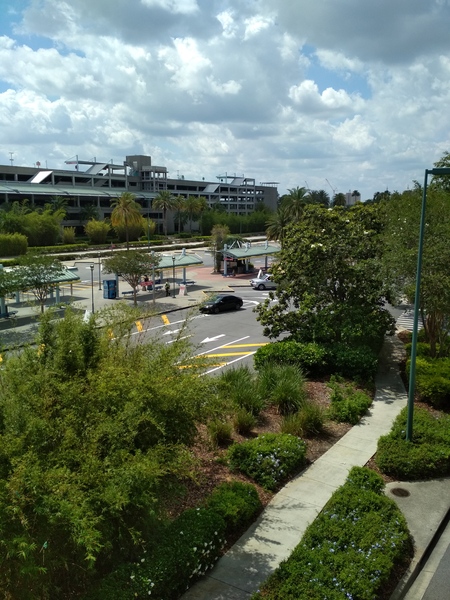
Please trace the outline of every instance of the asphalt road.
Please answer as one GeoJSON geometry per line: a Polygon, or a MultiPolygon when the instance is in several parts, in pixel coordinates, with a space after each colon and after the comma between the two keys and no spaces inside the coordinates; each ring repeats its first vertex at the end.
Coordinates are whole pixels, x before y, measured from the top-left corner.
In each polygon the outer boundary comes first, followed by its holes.
{"type": "Polygon", "coordinates": [[[243,306],[240,310],[221,313],[216,315],[202,314],[196,309],[184,310],[148,319],[144,322],[144,331],[135,335],[147,335],[163,341],[168,344],[172,343],[178,337],[188,338],[193,348],[194,355],[200,355],[211,358],[213,364],[207,373],[211,373],[242,364],[253,365],[253,356],[257,349],[269,341],[263,334],[262,327],[258,322],[253,311],[254,307],[268,297],[268,292],[262,292],[246,288],[240,288],[236,290],[236,295],[242,297],[244,302],[243,306]]]}

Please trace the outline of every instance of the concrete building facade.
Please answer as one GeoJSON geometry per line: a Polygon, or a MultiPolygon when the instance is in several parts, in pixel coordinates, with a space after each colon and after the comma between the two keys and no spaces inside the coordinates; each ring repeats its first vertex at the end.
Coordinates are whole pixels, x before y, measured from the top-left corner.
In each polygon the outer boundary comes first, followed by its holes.
{"type": "MultiPolygon", "coordinates": [[[[151,218],[161,227],[162,223],[162,213],[151,208],[154,198],[162,191],[169,191],[175,196],[200,196],[205,197],[210,208],[221,206],[227,213],[242,215],[251,214],[260,202],[272,210],[276,210],[278,197],[276,183],[261,183],[257,185],[255,179],[225,175],[217,175],[218,182],[210,182],[184,179],[184,176],[169,179],[167,167],[152,165],[151,157],[143,155],[129,155],[122,164],[96,162],[96,158],[87,161],[76,158],[66,162],[68,169],[47,169],[38,164],[34,167],[23,167],[11,165],[0,165],[0,205],[27,199],[32,207],[41,207],[52,202],[55,197],[61,197],[67,199],[67,217],[63,225],[79,227],[96,211],[99,219],[108,218],[112,212],[111,201],[125,192],[133,193],[142,210],[143,216],[151,218]]],[[[169,218],[169,232],[174,231],[175,221],[173,213],[169,218]]]]}

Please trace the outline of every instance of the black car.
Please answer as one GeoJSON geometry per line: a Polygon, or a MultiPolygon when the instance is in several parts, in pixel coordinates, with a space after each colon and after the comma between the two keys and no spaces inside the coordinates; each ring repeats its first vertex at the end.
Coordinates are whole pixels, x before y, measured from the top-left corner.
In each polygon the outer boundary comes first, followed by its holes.
{"type": "Polygon", "coordinates": [[[217,313],[230,310],[238,310],[243,306],[243,301],[240,297],[232,295],[228,295],[220,294],[204,301],[200,308],[200,312],[205,313],[217,313]]]}

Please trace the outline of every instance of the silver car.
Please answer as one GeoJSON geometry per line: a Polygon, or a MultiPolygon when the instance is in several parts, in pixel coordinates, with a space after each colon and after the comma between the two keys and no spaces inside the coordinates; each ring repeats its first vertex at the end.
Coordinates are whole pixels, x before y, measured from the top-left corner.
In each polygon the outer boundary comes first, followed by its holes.
{"type": "Polygon", "coordinates": [[[250,284],[252,288],[260,290],[271,289],[275,289],[278,284],[271,280],[271,274],[267,274],[259,278],[251,279],[250,284]]]}

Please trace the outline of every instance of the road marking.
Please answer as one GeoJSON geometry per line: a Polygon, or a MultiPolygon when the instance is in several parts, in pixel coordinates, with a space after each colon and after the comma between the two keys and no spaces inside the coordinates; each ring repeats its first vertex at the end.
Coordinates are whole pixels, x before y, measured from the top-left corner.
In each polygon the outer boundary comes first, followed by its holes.
{"type": "Polygon", "coordinates": [[[175,330],[170,330],[162,334],[163,335],[170,335],[178,333],[178,332],[182,330],[178,329],[173,329],[175,330]]]}
{"type": "Polygon", "coordinates": [[[251,352],[241,352],[243,351],[239,352],[221,353],[211,354],[207,354],[207,357],[212,358],[222,357],[229,356],[237,356],[244,355],[242,354],[249,355],[253,353],[251,352]]]}
{"type": "Polygon", "coordinates": [[[263,342],[265,343],[259,343],[241,344],[231,344],[227,345],[227,348],[254,347],[260,347],[268,344],[268,342],[263,342]]]}
{"type": "Polygon", "coordinates": [[[220,350],[227,347],[231,344],[239,342],[249,338],[251,336],[245,336],[243,337],[238,339],[230,342],[228,343],[209,350],[198,354],[195,356],[201,356],[217,350],[220,350]]]}
{"type": "Polygon", "coordinates": [[[165,325],[169,325],[170,323],[169,319],[168,319],[167,315],[163,314],[162,316],[161,314],[161,318],[163,322],[165,325]]]}
{"type": "Polygon", "coordinates": [[[171,344],[184,339],[187,339],[192,336],[191,335],[186,335],[176,339],[167,341],[166,344],[171,344]]]}
{"type": "Polygon", "coordinates": [[[222,368],[224,367],[222,366],[227,366],[244,359],[253,354],[255,354],[256,350],[255,352],[252,352],[249,354],[244,355],[234,360],[216,367],[205,372],[204,375],[209,374],[222,368]]]}
{"type": "Polygon", "coordinates": [[[201,341],[200,343],[202,344],[216,341],[222,337],[226,336],[224,335],[226,334],[220,334],[211,338],[208,337],[201,341]]]}

